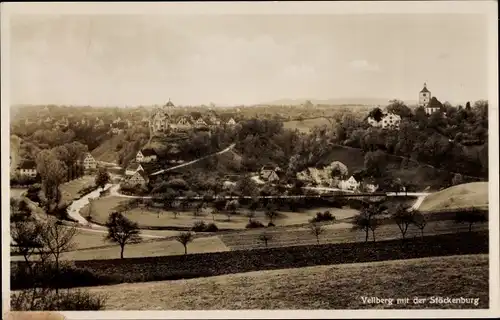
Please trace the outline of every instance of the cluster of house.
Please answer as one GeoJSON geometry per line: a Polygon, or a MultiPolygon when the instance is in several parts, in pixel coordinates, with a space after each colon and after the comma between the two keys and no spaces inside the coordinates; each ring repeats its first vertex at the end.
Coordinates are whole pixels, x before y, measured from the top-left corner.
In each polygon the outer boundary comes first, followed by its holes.
{"type": "Polygon", "coordinates": [[[145,186],[149,182],[149,178],[146,172],[145,168],[148,164],[156,162],[158,159],[158,155],[154,149],[150,148],[145,148],[138,151],[134,160],[126,167],[125,172],[125,182],[131,185],[138,185],[145,186]]]}
{"type": "Polygon", "coordinates": [[[364,191],[371,192],[375,192],[378,188],[378,186],[367,181],[358,181],[353,175],[349,176],[347,166],[340,162],[335,161],[321,169],[309,167],[302,171],[297,173],[297,179],[302,181],[306,184],[333,188],[337,188],[341,190],[352,191],[359,191],[362,187],[364,191]],[[332,174],[333,170],[335,170],[337,174],[332,174]]]}
{"type": "Polygon", "coordinates": [[[154,111],[150,121],[150,126],[154,133],[170,130],[187,130],[195,128],[201,129],[202,128],[211,128],[223,125],[233,126],[237,124],[233,117],[226,120],[220,119],[212,109],[208,115],[195,118],[190,115],[182,115],[178,117],[173,117],[173,112],[175,109],[175,105],[169,100],[165,106],[154,111]]]}
{"type": "MultiPolygon", "coordinates": [[[[35,178],[37,175],[37,166],[34,160],[23,160],[16,169],[17,174],[22,177],[35,178]]],[[[87,153],[82,156],[82,158],[77,162],[83,166],[84,170],[91,170],[97,168],[97,162],[93,156],[89,153],[87,153]]]]}

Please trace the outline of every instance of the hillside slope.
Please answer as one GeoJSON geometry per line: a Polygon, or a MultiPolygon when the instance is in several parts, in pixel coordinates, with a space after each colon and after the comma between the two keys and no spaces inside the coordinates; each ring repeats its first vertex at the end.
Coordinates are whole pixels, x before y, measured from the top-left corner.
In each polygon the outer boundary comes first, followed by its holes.
{"type": "Polygon", "coordinates": [[[467,208],[471,207],[484,208],[488,208],[488,182],[474,182],[454,186],[432,194],[426,197],[419,208],[422,211],[428,211],[467,208]]]}
{"type": "Polygon", "coordinates": [[[118,148],[120,144],[124,142],[125,138],[125,134],[119,134],[112,137],[104,142],[97,148],[91,151],[92,156],[98,161],[111,162],[118,162],[118,148]]]}
{"type": "Polygon", "coordinates": [[[459,256],[440,257],[382,262],[309,267],[293,269],[253,272],[185,280],[125,284],[90,288],[91,294],[103,294],[108,297],[105,310],[182,310],[265,309],[335,309],[408,308],[488,308],[488,255],[466,255],[459,256]],[[390,306],[382,304],[364,303],[361,297],[395,298],[440,296],[447,297],[461,297],[461,296],[478,298],[478,305],[470,304],[416,304],[410,303],[403,306],[394,303],[390,306]]]}

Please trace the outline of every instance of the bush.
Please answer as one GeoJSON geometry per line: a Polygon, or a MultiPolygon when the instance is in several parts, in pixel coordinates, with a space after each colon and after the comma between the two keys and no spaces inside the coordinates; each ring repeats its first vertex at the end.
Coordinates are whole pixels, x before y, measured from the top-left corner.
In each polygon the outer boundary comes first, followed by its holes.
{"type": "Polygon", "coordinates": [[[210,223],[206,226],[205,231],[206,232],[217,232],[219,230],[215,223],[210,223]]]}
{"type": "Polygon", "coordinates": [[[318,212],[314,218],[310,219],[310,222],[318,222],[331,221],[335,221],[336,218],[328,211],[323,212],[325,213],[318,212]]]}
{"type": "Polygon", "coordinates": [[[204,232],[206,230],[207,226],[204,221],[196,221],[191,229],[192,231],[197,232],[204,232]]]}
{"type": "Polygon", "coordinates": [[[36,184],[29,187],[26,193],[26,197],[32,201],[38,203],[40,203],[39,193],[41,189],[41,185],[40,184],[36,184]]]}
{"type": "Polygon", "coordinates": [[[32,292],[28,291],[23,291],[11,294],[11,308],[16,311],[43,311],[47,310],[60,311],[83,311],[90,310],[94,311],[103,309],[105,304],[105,298],[102,296],[91,294],[89,292],[81,290],[67,290],[64,292],[60,292],[57,294],[52,290],[36,294],[36,298],[32,302],[32,292]]]}
{"type": "Polygon", "coordinates": [[[269,222],[267,226],[268,227],[275,227],[275,224],[271,222],[269,222]]]}
{"type": "Polygon", "coordinates": [[[265,227],[264,224],[263,224],[259,221],[255,220],[251,220],[246,226],[246,228],[250,229],[253,228],[263,228],[265,227]]]}

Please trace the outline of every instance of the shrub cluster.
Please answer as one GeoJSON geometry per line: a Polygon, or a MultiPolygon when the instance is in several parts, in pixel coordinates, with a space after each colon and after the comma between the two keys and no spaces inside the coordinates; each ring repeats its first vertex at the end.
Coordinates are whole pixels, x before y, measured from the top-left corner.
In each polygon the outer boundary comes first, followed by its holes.
{"type": "Polygon", "coordinates": [[[207,224],[203,221],[196,221],[191,229],[191,230],[195,232],[216,232],[219,230],[215,223],[211,223],[207,224]]]}
{"type": "Polygon", "coordinates": [[[318,212],[314,218],[310,219],[310,222],[322,222],[331,221],[335,221],[336,218],[328,211],[323,212],[325,213],[318,212]]]}

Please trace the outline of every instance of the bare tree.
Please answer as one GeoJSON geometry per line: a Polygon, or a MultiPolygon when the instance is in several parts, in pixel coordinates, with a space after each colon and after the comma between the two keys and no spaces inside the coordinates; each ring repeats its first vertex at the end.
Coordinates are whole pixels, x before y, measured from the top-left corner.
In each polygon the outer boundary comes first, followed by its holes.
{"type": "Polygon", "coordinates": [[[480,210],[475,208],[471,208],[469,209],[464,211],[460,211],[456,213],[455,219],[454,219],[456,223],[467,223],[469,226],[468,231],[471,232],[472,230],[472,225],[475,223],[487,222],[487,215],[480,210]]]}
{"type": "Polygon", "coordinates": [[[246,216],[247,216],[249,220],[248,219],[249,223],[250,223],[255,216],[255,211],[251,210],[247,212],[246,216]]]}
{"type": "Polygon", "coordinates": [[[409,211],[408,212],[408,207],[402,205],[398,205],[394,210],[392,214],[392,218],[397,225],[401,232],[403,241],[405,240],[405,236],[407,232],[409,227],[413,222],[413,213],[409,211]]]}
{"type": "MultiPolygon", "coordinates": [[[[69,226],[63,225],[58,221],[54,222],[47,222],[42,225],[42,230],[40,234],[40,240],[44,248],[46,248],[49,254],[53,256],[55,264],[55,276],[58,277],[60,272],[60,258],[63,253],[71,250],[74,248],[74,244],[73,239],[76,234],[77,230],[74,226],[69,226]]],[[[58,292],[58,286],[56,286],[56,295],[58,292]]]]}
{"type": "Polygon", "coordinates": [[[192,233],[190,232],[181,232],[177,237],[176,235],[175,240],[182,244],[184,246],[184,250],[186,256],[187,254],[187,245],[194,240],[194,237],[192,233]]]}
{"type": "Polygon", "coordinates": [[[413,213],[413,221],[412,221],[415,226],[420,229],[422,239],[424,236],[424,230],[427,224],[427,220],[424,214],[417,210],[414,210],[413,213]]]}
{"type": "Polygon", "coordinates": [[[98,310],[103,308],[105,298],[79,290],[72,293],[70,289],[59,292],[59,282],[57,277],[62,271],[59,267],[59,255],[72,247],[72,239],[75,229],[71,227],[62,225],[54,222],[23,221],[12,224],[11,233],[12,238],[25,259],[28,273],[27,274],[22,270],[17,269],[16,278],[29,277],[29,287],[12,294],[11,301],[11,309],[18,311],[67,310],[68,306],[78,308],[74,310],[98,310]],[[32,255],[37,255],[37,260],[30,259],[32,255]],[[54,262],[51,258],[56,258],[54,271],[54,262]]]}
{"type": "Polygon", "coordinates": [[[375,242],[376,241],[375,234],[376,229],[380,226],[380,222],[378,218],[372,217],[370,220],[370,222],[369,227],[372,232],[373,242],[375,242]]]}
{"type": "Polygon", "coordinates": [[[109,229],[105,239],[119,244],[121,249],[120,254],[120,258],[124,259],[124,248],[126,244],[138,243],[142,240],[139,234],[139,228],[137,223],[131,221],[125,217],[119,212],[112,212],[109,216],[105,226],[109,229]]]}
{"type": "Polygon", "coordinates": [[[310,233],[316,237],[317,242],[318,246],[320,244],[319,239],[319,237],[325,230],[320,224],[316,223],[310,223],[309,226],[310,233]]]}
{"type": "Polygon", "coordinates": [[[260,235],[259,238],[260,241],[264,242],[266,248],[267,246],[268,248],[268,242],[272,240],[272,236],[270,234],[264,233],[260,235]]]}
{"type": "Polygon", "coordinates": [[[211,212],[213,220],[214,222],[215,220],[215,215],[219,213],[218,212],[217,208],[212,208],[211,212]]]}

